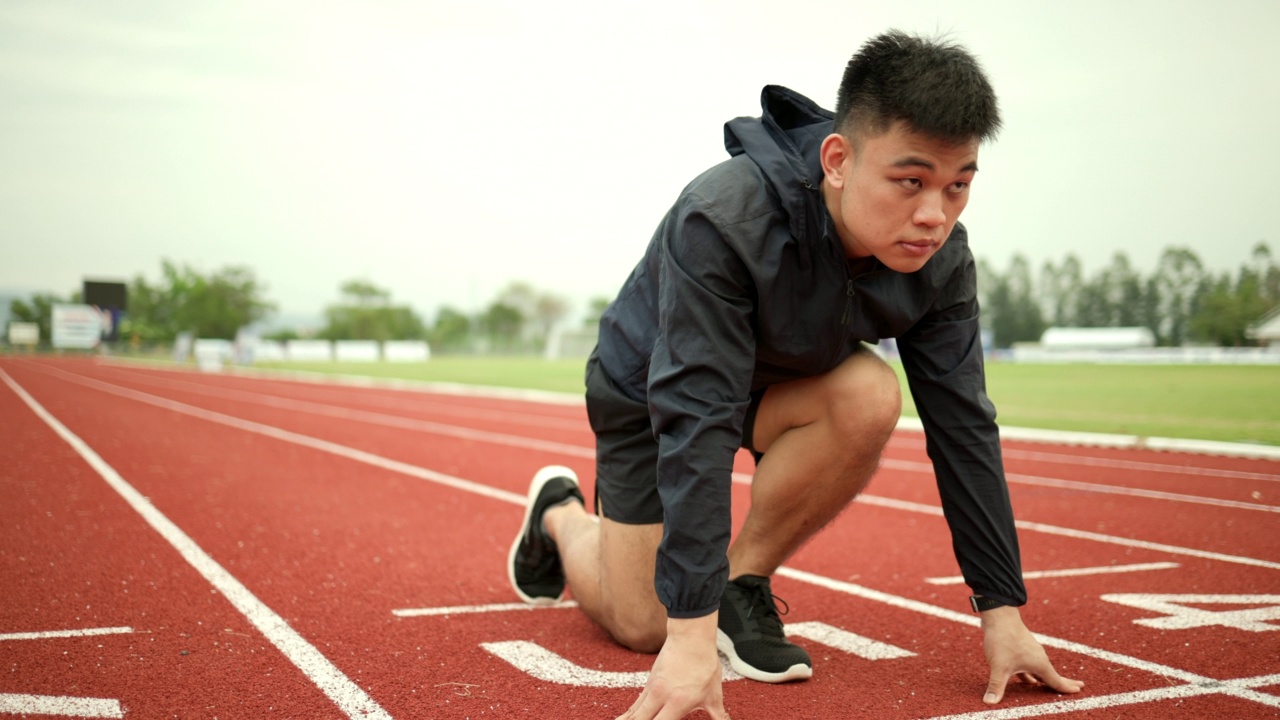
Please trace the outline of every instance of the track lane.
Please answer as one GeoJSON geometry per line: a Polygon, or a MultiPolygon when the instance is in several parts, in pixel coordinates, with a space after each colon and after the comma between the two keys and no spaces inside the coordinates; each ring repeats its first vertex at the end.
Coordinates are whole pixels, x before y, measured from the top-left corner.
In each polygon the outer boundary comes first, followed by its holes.
{"type": "MultiPolygon", "coordinates": [[[[909,567],[912,563],[912,559],[909,552],[906,556],[892,556],[888,558],[891,565],[896,564],[900,567],[909,567]]],[[[867,514],[862,512],[864,509],[869,510],[874,510],[878,512],[888,512],[875,508],[863,508],[859,507],[856,511],[860,514],[859,521],[860,523],[864,523],[869,526],[874,526],[878,524],[876,523],[869,522],[870,519],[867,514]]],[[[932,523],[938,526],[929,532],[937,534],[939,526],[945,533],[945,526],[941,525],[940,520],[936,521],[930,521],[926,519],[917,518],[917,524],[927,525],[932,523]]],[[[828,555],[834,552],[837,558],[847,552],[848,545],[844,545],[831,551],[824,551],[818,554],[828,555]]],[[[924,637],[942,642],[948,642],[944,636],[940,638],[925,631],[924,637]]],[[[802,599],[806,600],[806,606],[810,605],[806,596],[814,594],[813,590],[805,590],[801,592],[802,599]]],[[[905,548],[909,548],[912,545],[910,536],[902,539],[901,545],[905,548]]],[[[505,546],[506,538],[503,538],[499,543],[500,547],[499,548],[503,557],[505,556],[505,546]]],[[[934,539],[927,539],[923,541],[929,546],[937,547],[939,545],[934,545],[936,538],[934,539]]],[[[816,607],[821,605],[820,599],[816,599],[812,604],[812,606],[816,607]]],[[[1095,683],[1091,682],[1091,693],[1095,688],[1095,683]]],[[[937,588],[931,588],[930,592],[937,592],[937,588]]],[[[905,622],[904,625],[911,626],[911,622],[905,622]]],[[[794,593],[785,596],[790,599],[794,593]]],[[[842,525],[845,523],[837,523],[837,527],[842,525]]],[[[954,572],[954,566],[952,563],[951,568],[954,572]]],[[[826,536],[825,534],[819,538],[821,539],[826,536]]],[[[939,553],[933,553],[933,555],[939,555],[939,553]]],[[[898,688],[898,692],[901,692],[901,688],[898,688]]],[[[1034,700],[1040,700],[1037,696],[1034,700]]],[[[852,513],[846,515],[847,518],[852,513]]],[[[810,549],[806,548],[807,553],[810,549]]],[[[942,545],[945,546],[945,540],[942,545]]],[[[911,715],[915,717],[919,715],[911,715]]],[[[899,544],[896,542],[895,546],[899,544]]],[[[741,490],[738,491],[740,494],[741,490]]]]}

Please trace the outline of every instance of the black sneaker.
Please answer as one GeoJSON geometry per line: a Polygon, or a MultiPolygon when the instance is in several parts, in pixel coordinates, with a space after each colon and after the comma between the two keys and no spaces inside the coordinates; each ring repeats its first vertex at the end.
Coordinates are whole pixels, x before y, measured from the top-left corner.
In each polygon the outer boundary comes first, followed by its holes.
{"type": "Polygon", "coordinates": [[[727,582],[720,603],[717,638],[717,647],[729,660],[731,667],[741,675],[762,682],[777,683],[811,678],[812,666],[808,653],[802,648],[790,642],[786,639],[768,577],[744,575],[727,582]]]}
{"type": "Polygon", "coordinates": [[[565,576],[555,543],[545,532],[542,521],[546,509],[574,498],[580,503],[584,502],[576,476],[569,468],[561,466],[549,466],[540,470],[534,477],[528,493],[529,500],[521,530],[510,549],[508,566],[509,578],[516,592],[524,602],[532,604],[550,604],[562,599],[565,588],[565,576]]]}

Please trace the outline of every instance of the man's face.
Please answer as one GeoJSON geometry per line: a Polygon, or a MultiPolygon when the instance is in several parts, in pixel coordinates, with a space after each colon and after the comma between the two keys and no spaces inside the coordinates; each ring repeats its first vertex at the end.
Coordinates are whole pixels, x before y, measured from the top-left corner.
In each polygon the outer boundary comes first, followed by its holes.
{"type": "Polygon", "coordinates": [[[864,138],[856,145],[843,135],[831,135],[823,142],[824,196],[848,258],[875,257],[896,272],[918,271],[946,241],[968,201],[970,184],[977,170],[978,139],[956,145],[910,131],[904,122],[896,122],[883,134],[864,138]]]}

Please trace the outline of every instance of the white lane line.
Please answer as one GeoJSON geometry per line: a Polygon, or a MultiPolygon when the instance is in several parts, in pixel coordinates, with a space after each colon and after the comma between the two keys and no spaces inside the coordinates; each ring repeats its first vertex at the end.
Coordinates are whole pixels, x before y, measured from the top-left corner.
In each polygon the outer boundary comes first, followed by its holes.
{"type": "MultiPolygon", "coordinates": [[[[1023,571],[1023,580],[1059,577],[1072,577],[1102,574],[1119,574],[1154,570],[1171,569],[1179,567],[1179,563],[1165,562],[1105,566],[1042,571],[1023,571]]],[[[936,585],[957,585],[966,582],[962,576],[925,578],[925,582],[936,585]]]]}
{"type": "MultiPolygon", "coordinates": [[[[468,440],[536,450],[589,459],[595,458],[595,449],[515,435],[473,429],[392,415],[235,390],[217,391],[202,389],[198,393],[238,398],[246,402],[283,409],[296,410],[318,415],[468,440]]],[[[1006,473],[1007,481],[1012,483],[1098,493],[1130,496],[1236,509],[1280,513],[1280,506],[1228,500],[1160,491],[1010,473],[1006,473]]],[[[933,474],[931,463],[886,458],[881,461],[881,468],[933,474]]]]}
{"type": "MultiPolygon", "coordinates": [[[[1144,549],[1223,562],[1280,570],[1280,563],[1241,556],[1237,556],[1127,538],[1027,521],[1014,521],[1018,530],[1027,530],[1071,538],[1144,549]]],[[[884,497],[863,494],[856,497],[855,502],[900,510],[943,517],[942,507],[884,497]]]]}
{"type": "MultiPolygon", "coordinates": [[[[294,443],[395,472],[507,502],[523,508],[527,503],[526,496],[437,472],[363,451],[263,424],[241,419],[152,395],[50,368],[54,372],[66,376],[68,380],[109,393],[243,430],[294,443]]],[[[1231,563],[1274,569],[1280,569],[1280,563],[1143,541],[1033,522],[1017,521],[1016,526],[1021,529],[1129,547],[1134,547],[1231,563]]],[[[865,494],[857,498],[858,502],[937,516],[943,515],[940,507],[865,494]]],[[[750,485],[752,475],[743,473],[733,473],[733,482],[750,485]]]]}
{"type": "MultiPolygon", "coordinates": [[[[248,403],[324,416],[473,441],[488,442],[581,457],[594,457],[594,450],[584,455],[584,447],[521,436],[475,429],[407,417],[288,398],[226,388],[215,389],[179,381],[164,382],[151,379],[149,383],[134,379],[145,384],[168,386],[173,384],[190,385],[193,389],[171,388],[177,391],[238,400],[248,403]]],[[[545,427],[555,420],[543,418],[535,424],[545,427]]],[[[590,432],[585,422],[577,424],[575,429],[590,432]]]]}
{"type": "Polygon", "coordinates": [[[804,638],[868,660],[883,660],[915,657],[916,653],[817,621],[786,624],[784,631],[787,636],[804,638]]]}
{"type": "Polygon", "coordinates": [[[1073,455],[1038,451],[1033,451],[1012,448],[1003,450],[1004,459],[1028,460],[1033,462],[1108,468],[1183,475],[1218,477],[1232,479],[1255,480],[1271,482],[1280,482],[1280,474],[1273,474],[1198,467],[1073,455]]]}
{"type": "Polygon", "coordinates": [[[68,429],[1,369],[0,379],[20,397],[28,407],[65,441],[154,529],[188,562],[348,716],[369,719],[390,720],[390,715],[277,614],[263,603],[154,506],[80,438],[68,429]]]}
{"type": "Polygon", "coordinates": [[[205,409],[172,400],[54,369],[56,373],[66,375],[68,380],[112,394],[249,432],[300,445],[391,471],[515,504],[524,507],[527,503],[526,496],[437,472],[331,442],[205,409]]]}
{"type": "Polygon", "coordinates": [[[0,694],[0,713],[8,714],[65,716],[85,718],[121,718],[125,717],[118,700],[109,699],[21,694],[0,694]]]}
{"type": "Polygon", "coordinates": [[[933,717],[927,720],[1014,720],[1022,718],[1118,707],[1127,705],[1215,694],[1224,694],[1258,702],[1275,707],[1280,706],[1280,697],[1249,691],[1248,688],[1263,687],[1280,683],[1280,675],[1274,675],[1225,681],[1211,681],[1171,687],[1091,697],[1018,707],[933,717]]]}
{"type": "MultiPolygon", "coordinates": [[[[785,566],[778,569],[776,574],[820,587],[898,608],[974,627],[980,627],[981,619],[972,613],[963,613],[846,582],[785,566]]],[[[1212,680],[1200,675],[1168,666],[1037,633],[1032,633],[1044,647],[1051,647],[1159,675],[1193,683],[1212,680]]]]}
{"type": "MultiPolygon", "coordinates": [[[[777,574],[822,587],[934,617],[976,627],[981,626],[978,617],[783,566],[777,574]]],[[[83,380],[67,372],[76,382],[104,389],[108,392],[246,429],[310,446],[317,441],[326,446],[351,451],[340,446],[257,423],[253,423],[93,380],[83,380]]],[[[1036,633],[1035,638],[1043,645],[1190,683],[1217,682],[1209,678],[1186,671],[1066,640],[1036,633]]],[[[475,482],[453,478],[449,486],[522,506],[528,501],[524,496],[492,489],[475,482]]],[[[1126,541],[1117,543],[1167,551],[1174,550],[1202,556],[1218,555],[1169,546],[1163,546],[1037,524],[1028,524],[1042,531],[1047,527],[1059,534],[1073,533],[1086,538],[1126,541]]],[[[942,515],[941,508],[882,498],[876,504],[903,509],[916,509],[929,514],[942,515]]],[[[430,471],[354,450],[351,458],[366,461],[365,456],[394,465],[435,475],[430,471]]],[[[1276,697],[1244,690],[1236,690],[1229,693],[1248,700],[1253,695],[1280,700],[1276,697]]],[[[1279,568],[1280,564],[1243,558],[1233,558],[1237,562],[1279,568]]],[[[734,475],[737,482],[749,481],[749,476],[734,475]]],[[[409,472],[414,476],[422,476],[415,472],[409,472]]],[[[1230,558],[1223,556],[1214,559],[1230,558]]]]}
{"type": "MultiPolygon", "coordinates": [[[[1219,499],[1168,492],[1042,477],[1011,473],[1006,473],[1007,482],[1012,483],[1096,493],[1130,496],[1236,509],[1280,513],[1280,506],[1219,499]]],[[[881,461],[881,467],[888,469],[933,474],[934,470],[930,463],[900,460],[887,458],[881,461]]]]}
{"type": "Polygon", "coordinates": [[[0,641],[19,640],[30,640],[98,636],[116,634],[125,634],[134,632],[132,627],[106,627],[104,628],[90,628],[86,629],[30,632],[0,634],[0,641]]]}
{"type": "Polygon", "coordinates": [[[392,614],[399,617],[447,616],[461,614],[540,610],[574,608],[579,607],[575,601],[564,601],[558,603],[546,605],[532,605],[525,603],[513,603],[427,608],[418,608],[396,609],[392,610],[392,614]]]}

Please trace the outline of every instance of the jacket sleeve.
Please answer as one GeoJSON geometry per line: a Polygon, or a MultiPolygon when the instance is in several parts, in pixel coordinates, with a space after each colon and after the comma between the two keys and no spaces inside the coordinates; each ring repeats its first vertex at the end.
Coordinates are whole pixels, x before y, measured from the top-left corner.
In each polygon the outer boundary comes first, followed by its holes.
{"type": "Polygon", "coordinates": [[[730,495],[733,458],[741,444],[741,430],[749,397],[755,345],[752,319],[755,291],[745,264],[725,240],[723,223],[714,219],[709,204],[687,193],[668,214],[660,231],[662,246],[659,261],[659,327],[648,376],[648,399],[654,432],[659,444],[658,489],[664,509],[664,529],[656,560],[654,585],[671,618],[701,617],[716,611],[728,573],[727,549],[731,531],[730,495]]]}
{"type": "Polygon", "coordinates": [[[910,389],[926,433],[926,449],[933,463],[944,515],[951,531],[954,551],[965,580],[974,592],[1017,607],[1026,603],[1015,525],[1003,468],[995,408],[987,396],[976,293],[976,269],[971,255],[966,252],[966,259],[949,280],[928,314],[898,342],[910,389]]]}

